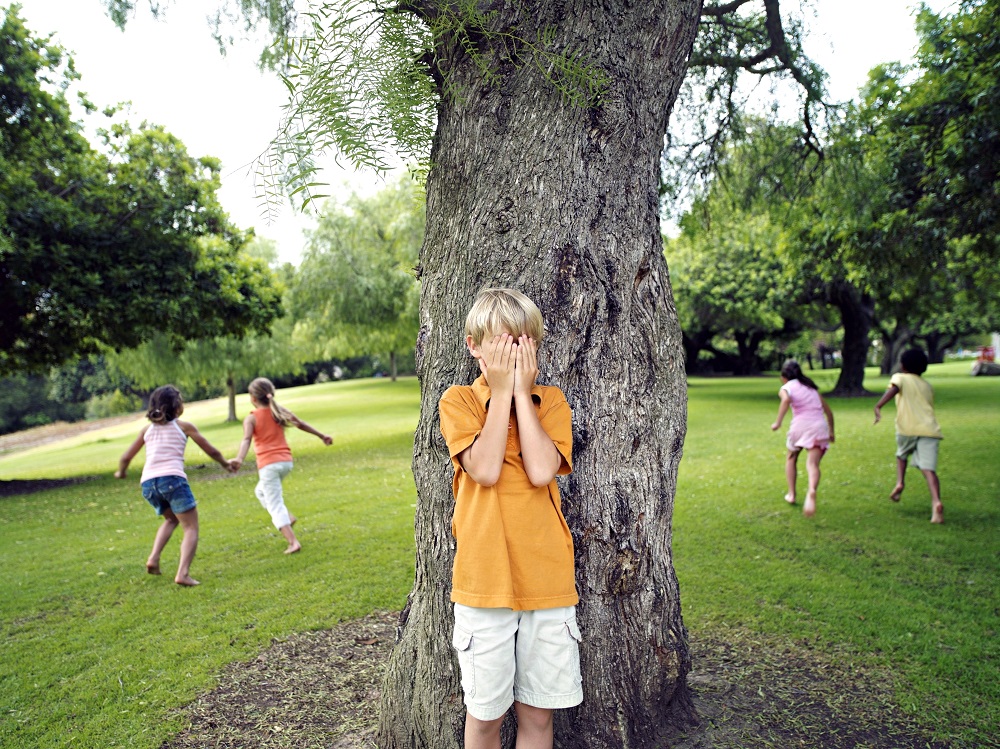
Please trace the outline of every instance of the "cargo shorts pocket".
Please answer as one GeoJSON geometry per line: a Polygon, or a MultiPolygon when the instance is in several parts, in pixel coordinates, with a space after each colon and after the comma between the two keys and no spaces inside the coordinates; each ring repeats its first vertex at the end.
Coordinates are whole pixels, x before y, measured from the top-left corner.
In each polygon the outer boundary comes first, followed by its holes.
{"type": "Polygon", "coordinates": [[[457,652],[461,674],[461,684],[467,699],[474,697],[476,692],[473,633],[466,630],[456,625],[454,629],[452,643],[457,652]]]}

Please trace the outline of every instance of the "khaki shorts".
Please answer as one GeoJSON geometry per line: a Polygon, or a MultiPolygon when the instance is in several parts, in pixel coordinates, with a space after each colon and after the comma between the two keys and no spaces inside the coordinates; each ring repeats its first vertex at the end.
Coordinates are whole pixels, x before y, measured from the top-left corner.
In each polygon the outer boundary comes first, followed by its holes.
{"type": "Polygon", "coordinates": [[[920,470],[936,471],[940,438],[922,436],[918,437],[896,434],[897,446],[896,457],[906,460],[912,453],[913,457],[912,464],[920,470]]]}
{"type": "Polygon", "coordinates": [[[583,699],[579,652],[580,633],[575,616],[575,606],[531,611],[515,611],[503,608],[474,608],[455,603],[454,608],[455,622],[453,644],[458,654],[465,703],[470,714],[479,720],[488,721],[502,717],[515,701],[538,708],[556,709],[579,705],[583,699]]]}

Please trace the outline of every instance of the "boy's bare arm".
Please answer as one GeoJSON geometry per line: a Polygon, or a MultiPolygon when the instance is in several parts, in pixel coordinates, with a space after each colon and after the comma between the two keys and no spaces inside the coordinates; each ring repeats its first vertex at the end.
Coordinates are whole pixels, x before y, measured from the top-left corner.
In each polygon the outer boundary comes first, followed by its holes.
{"type": "Polygon", "coordinates": [[[533,485],[537,487],[547,486],[555,477],[564,459],[540,423],[534,404],[529,394],[526,400],[522,397],[516,395],[515,402],[522,459],[526,474],[533,485]]]}
{"type": "Polygon", "coordinates": [[[874,407],[874,411],[875,415],[874,424],[878,424],[881,419],[881,407],[897,394],[899,393],[899,388],[891,383],[889,387],[879,400],[874,407]]]}
{"type": "Polygon", "coordinates": [[[537,346],[533,339],[525,336],[520,336],[516,350],[514,399],[523,464],[527,475],[532,484],[537,487],[547,486],[555,477],[562,463],[562,457],[552,440],[541,425],[530,393],[538,374],[537,361],[537,346]]]}

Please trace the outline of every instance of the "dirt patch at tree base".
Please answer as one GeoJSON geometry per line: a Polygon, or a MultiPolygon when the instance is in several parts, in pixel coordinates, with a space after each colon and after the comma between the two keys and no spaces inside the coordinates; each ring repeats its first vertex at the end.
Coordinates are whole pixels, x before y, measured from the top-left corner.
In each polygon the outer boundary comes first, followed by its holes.
{"type": "MultiPolygon", "coordinates": [[[[952,745],[933,740],[930,733],[910,720],[891,702],[888,676],[820,652],[806,642],[787,647],[761,641],[736,630],[725,637],[691,636],[693,668],[688,680],[700,723],[663,743],[673,749],[735,749],[803,747],[829,749],[947,749],[952,745]]],[[[251,662],[230,665],[220,677],[218,686],[180,712],[190,725],[160,749],[200,749],[208,746],[226,749],[374,749],[380,684],[384,668],[395,639],[396,613],[379,612],[325,631],[302,633],[277,642],[251,662]]]]}

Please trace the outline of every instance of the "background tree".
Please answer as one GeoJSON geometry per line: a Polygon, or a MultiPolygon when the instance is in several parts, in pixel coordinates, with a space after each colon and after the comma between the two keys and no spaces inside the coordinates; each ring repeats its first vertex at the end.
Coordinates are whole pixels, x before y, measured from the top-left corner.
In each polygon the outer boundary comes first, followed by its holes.
{"type": "Polygon", "coordinates": [[[320,211],[316,229],[310,233],[306,253],[297,274],[290,298],[291,313],[299,322],[299,337],[309,337],[318,343],[319,358],[343,358],[368,354],[388,354],[392,379],[397,376],[397,354],[413,350],[418,326],[417,315],[419,288],[415,273],[417,256],[424,232],[424,209],[422,198],[411,180],[405,178],[366,199],[353,195],[342,207],[329,200],[320,211]]]}
{"type": "Polygon", "coordinates": [[[697,205],[683,218],[680,237],[666,242],[666,256],[675,292],[679,320],[684,335],[687,372],[697,372],[699,349],[730,360],[729,371],[742,375],[760,372],[759,348],[765,340],[791,336],[798,331],[797,311],[802,302],[802,288],[789,257],[790,232],[771,222],[766,214],[747,215],[724,203],[708,215],[709,207],[697,205]],[[712,341],[721,334],[737,344],[737,356],[725,355],[712,341]]]}
{"type": "Polygon", "coordinates": [[[218,204],[219,164],[214,159],[191,159],[181,142],[159,128],[144,126],[136,131],[118,123],[103,132],[104,152],[94,151],[71,116],[64,89],[77,74],[59,47],[32,37],[22,23],[16,5],[4,11],[0,35],[0,251],[0,372],[43,368],[108,347],[135,346],[157,331],[177,340],[187,336],[210,336],[264,329],[280,310],[279,294],[237,254],[238,234],[218,204]],[[206,246],[196,240],[215,234],[226,241],[206,246]]]}
{"type": "MultiPolygon", "coordinates": [[[[228,397],[228,422],[237,420],[235,401],[237,391],[256,376],[276,377],[301,372],[303,363],[309,358],[310,348],[293,338],[293,321],[286,316],[272,322],[270,328],[262,333],[239,336],[192,337],[179,342],[164,333],[156,333],[138,347],[107,353],[106,358],[111,369],[125,375],[136,387],[151,389],[170,382],[184,390],[207,386],[223,386],[228,397]]],[[[273,273],[263,262],[241,251],[237,256],[241,273],[259,276],[278,295],[282,290],[273,273]]],[[[228,252],[220,238],[210,237],[200,239],[206,253],[228,252]]],[[[253,244],[252,250],[260,256],[268,257],[268,245],[253,244]]],[[[228,290],[220,289],[217,294],[224,295],[228,290]]]]}

